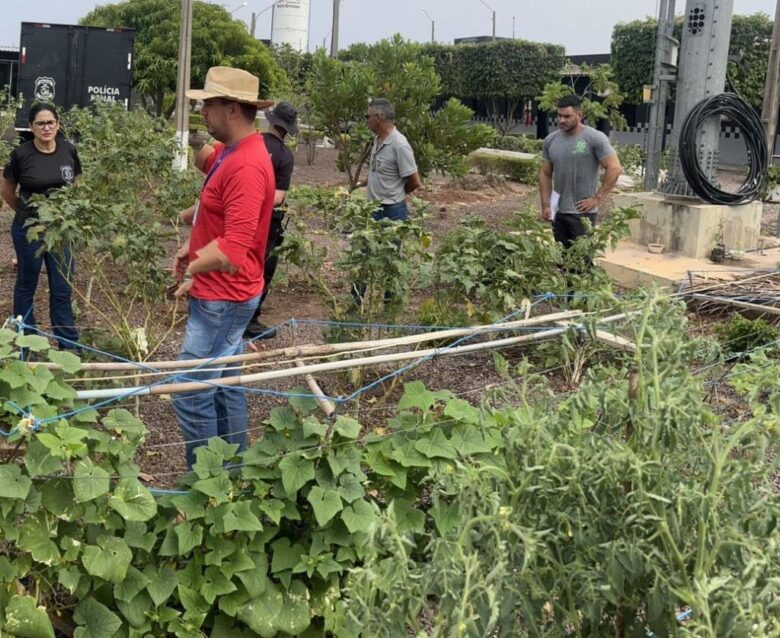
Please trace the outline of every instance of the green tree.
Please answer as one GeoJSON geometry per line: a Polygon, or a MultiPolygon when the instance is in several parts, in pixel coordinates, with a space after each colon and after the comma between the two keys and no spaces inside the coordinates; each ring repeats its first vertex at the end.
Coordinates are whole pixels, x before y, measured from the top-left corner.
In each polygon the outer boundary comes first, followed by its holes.
{"type": "Polygon", "coordinates": [[[442,66],[450,67],[439,72],[447,79],[451,95],[484,101],[495,127],[505,134],[510,129],[515,114],[525,100],[532,98],[540,93],[546,84],[556,80],[565,60],[563,47],[548,44],[514,40],[478,45],[462,45],[448,48],[451,55],[437,56],[439,70],[442,66]]]}
{"type": "Polygon", "coordinates": [[[433,170],[454,173],[465,171],[464,155],[488,141],[492,133],[487,127],[470,125],[471,111],[455,100],[449,100],[438,110],[433,110],[435,100],[441,93],[441,84],[431,57],[423,54],[421,46],[395,36],[370,47],[360,60],[335,60],[320,52],[314,56],[311,74],[307,82],[307,93],[311,101],[318,125],[334,141],[339,153],[339,169],[345,173],[350,190],[355,188],[370,153],[371,135],[364,121],[364,115],[369,99],[373,97],[385,97],[395,105],[397,123],[414,149],[420,172],[426,174],[433,170]]]}
{"type": "Polygon", "coordinates": [[[587,85],[579,93],[582,98],[583,113],[590,124],[594,126],[601,120],[607,120],[612,128],[621,129],[626,127],[626,121],[619,109],[625,98],[614,80],[614,73],[611,66],[607,64],[592,67],[585,64],[575,68],[570,65],[569,73],[566,81],[560,80],[547,84],[538,99],[540,107],[547,112],[555,112],[559,100],[566,95],[576,93],[577,80],[583,76],[589,80],[587,85]]]}
{"type": "MultiPolygon", "coordinates": [[[[727,88],[732,82],[734,89],[756,108],[760,108],[762,104],[773,22],[763,12],[751,15],[734,15],[730,43],[727,88]]],[[[613,30],[611,51],[616,80],[623,92],[627,103],[642,104],[642,85],[652,83],[657,20],[648,18],[642,21],[619,24],[613,30]]],[[[683,20],[678,18],[674,34],[679,40],[682,36],[683,20]]]]}
{"type": "MultiPolygon", "coordinates": [[[[128,0],[120,3],[99,6],[81,19],[80,23],[95,26],[132,28],[136,30],[136,56],[134,84],[147,106],[158,115],[163,114],[167,96],[175,92],[177,75],[179,28],[181,13],[180,3],[167,0],[128,0]]],[[[192,68],[191,81],[194,87],[203,84],[208,67],[219,65],[238,67],[257,75],[260,80],[261,95],[267,96],[284,89],[288,82],[284,72],[275,61],[267,47],[250,36],[242,22],[233,19],[224,8],[198,0],[193,8],[192,49],[192,68]]]]}

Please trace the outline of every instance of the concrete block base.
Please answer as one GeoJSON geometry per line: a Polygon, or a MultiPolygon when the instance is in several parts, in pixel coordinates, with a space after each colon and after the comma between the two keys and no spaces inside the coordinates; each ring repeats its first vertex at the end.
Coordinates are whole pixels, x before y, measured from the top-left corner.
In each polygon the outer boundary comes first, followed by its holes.
{"type": "Polygon", "coordinates": [[[616,195],[615,200],[617,206],[636,208],[643,217],[630,223],[632,241],[645,246],[651,243],[659,243],[665,245],[667,251],[696,259],[707,257],[718,242],[722,241],[728,250],[754,250],[757,246],[760,235],[763,204],[758,202],[733,207],[668,200],[659,194],[643,192],[616,195]]]}

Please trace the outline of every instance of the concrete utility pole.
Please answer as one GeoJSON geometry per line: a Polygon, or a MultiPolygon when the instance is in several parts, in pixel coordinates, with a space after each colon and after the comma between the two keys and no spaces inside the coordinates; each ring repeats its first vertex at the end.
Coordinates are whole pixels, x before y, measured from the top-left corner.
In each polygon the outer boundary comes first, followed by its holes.
{"type": "MultiPolygon", "coordinates": [[[[695,106],[706,97],[717,95],[724,92],[728,59],[734,0],[687,0],[680,57],[678,86],[670,158],[670,173],[661,190],[667,195],[679,197],[695,197],[684,175],[678,153],[679,137],[684,121],[695,106]]],[[[720,118],[702,126],[699,141],[699,153],[701,166],[711,181],[715,182],[718,162],[720,131],[720,118]]]]}
{"type": "Polygon", "coordinates": [[[776,138],[778,129],[778,110],[780,106],[780,0],[778,0],[777,5],[771,45],[762,112],[762,119],[765,128],[770,156],[774,155],[776,138]]]}
{"type": "Polygon", "coordinates": [[[337,58],[339,50],[339,22],[340,0],[333,0],[333,18],[331,42],[331,50],[330,54],[332,58],[337,58]]]}
{"type": "Polygon", "coordinates": [[[657,188],[666,126],[666,109],[669,97],[671,81],[676,79],[672,72],[672,67],[676,66],[675,53],[678,43],[673,37],[675,10],[675,0],[660,0],[660,9],[658,19],[654,76],[654,82],[651,88],[651,108],[646,149],[646,160],[644,186],[644,191],[653,191],[657,188]]]}
{"type": "Polygon", "coordinates": [[[188,154],[189,114],[189,102],[186,96],[186,92],[190,87],[191,61],[191,43],[193,12],[193,5],[192,0],[182,0],[182,10],[180,28],[178,62],[178,70],[176,104],[176,137],[179,148],[177,155],[174,160],[174,167],[180,170],[185,170],[187,166],[188,154]]]}

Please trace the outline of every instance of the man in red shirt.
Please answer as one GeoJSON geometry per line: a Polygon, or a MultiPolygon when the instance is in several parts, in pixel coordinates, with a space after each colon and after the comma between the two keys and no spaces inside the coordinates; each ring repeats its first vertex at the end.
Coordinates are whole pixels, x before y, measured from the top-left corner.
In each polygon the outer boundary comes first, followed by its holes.
{"type": "MultiPolygon", "coordinates": [[[[174,261],[174,275],[181,284],[175,295],[179,297],[189,295],[189,315],[180,360],[208,359],[241,353],[243,333],[255,310],[263,290],[263,268],[275,193],[274,172],[262,138],[254,128],[257,109],[272,104],[258,99],[259,80],[248,72],[226,67],[212,67],[207,74],[204,90],[187,92],[189,99],[203,100],[202,115],[209,134],[224,145],[206,177],[195,211],[191,236],[176,254],[174,261]]],[[[217,436],[245,448],[247,427],[247,405],[242,389],[215,386],[206,390],[175,394],[173,404],[186,444],[187,465],[190,469],[195,460],[195,449],[217,436]]],[[[222,366],[204,366],[205,370],[186,373],[186,379],[200,381],[238,375],[239,370],[224,370],[222,366]]]]}

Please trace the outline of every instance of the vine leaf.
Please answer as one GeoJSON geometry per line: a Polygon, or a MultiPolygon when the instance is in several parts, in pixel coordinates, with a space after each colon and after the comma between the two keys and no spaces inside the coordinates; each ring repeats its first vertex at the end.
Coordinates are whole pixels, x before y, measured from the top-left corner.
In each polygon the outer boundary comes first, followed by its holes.
{"type": "Polygon", "coordinates": [[[122,625],[121,619],[104,605],[90,597],[83,600],[77,608],[74,617],[79,626],[74,633],[74,638],[112,638],[122,625]]]}
{"type": "Polygon", "coordinates": [[[6,619],[4,628],[14,636],[21,638],[55,638],[54,631],[45,608],[37,605],[35,599],[29,596],[13,596],[5,609],[5,615],[6,619]]]}
{"type": "Polygon", "coordinates": [[[340,496],[337,492],[323,490],[320,486],[315,486],[309,492],[307,499],[313,508],[315,516],[319,525],[324,526],[337,514],[343,509],[343,504],[340,496]]]}

